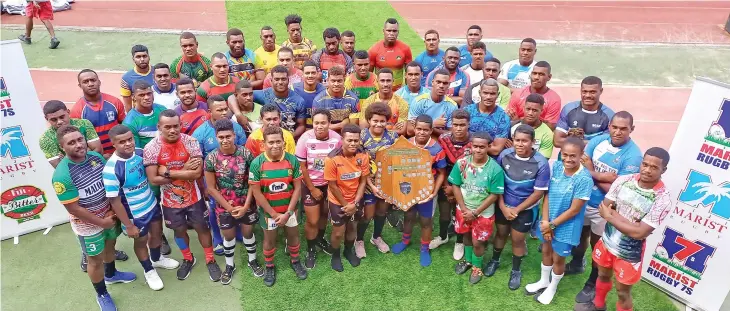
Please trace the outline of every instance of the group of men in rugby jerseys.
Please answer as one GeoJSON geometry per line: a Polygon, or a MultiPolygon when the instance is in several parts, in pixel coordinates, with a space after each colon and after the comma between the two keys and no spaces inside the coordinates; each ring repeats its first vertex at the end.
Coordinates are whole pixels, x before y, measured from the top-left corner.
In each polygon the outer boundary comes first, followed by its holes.
{"type": "Polygon", "coordinates": [[[144,269],[145,280],[154,291],[164,288],[155,268],[177,269],[177,279],[186,280],[197,260],[190,250],[189,230],[195,230],[211,280],[229,284],[237,267],[234,252],[238,240],[244,243],[247,267],[269,287],[276,281],[275,257],[279,228],[283,229],[288,260],[297,277],[304,281],[317,262],[318,251],[329,255],[332,270],[343,272],[342,256],[354,268],[367,256],[364,239],[371,220],[374,224],[370,242],[378,252],[400,254],[410,245],[415,225],[420,224],[419,265],[431,266],[432,252],[456,236],[453,254],[456,274],[469,272],[472,285],[497,273],[505,243],[510,239],[513,256],[508,288],[515,291],[522,283],[521,263],[527,252],[528,235],[541,239],[541,279],[524,287],[541,304],[550,304],[564,275],[583,273],[588,245],[592,248],[593,266],[585,286],[576,298],[576,310],[604,310],[614,274],[617,280],[618,310],[632,310],[631,286],[639,281],[644,239],[660,224],[670,203],[661,177],[669,162],[668,152],[655,146],[643,153],[630,137],[635,127],[630,112],[614,112],[601,100],[602,80],[591,75],[582,81],[580,99],[562,106],[559,95],[546,85],[552,76],[549,62],[533,60],[537,51],[534,39],[522,39],[517,59],[501,64],[485,47],[480,26],[469,26],[466,45],[440,50],[438,32],[430,29],[424,36],[426,50],[413,60],[410,47],[397,39],[399,23],[390,17],[383,26],[384,38],[367,50],[355,50],[355,33],[328,28],[323,31],[324,48],[317,50],[313,41],[302,36],[302,20],[297,14],[285,17],[289,38],[279,46],[271,26],[261,27],[262,46],[253,51],[246,48],[243,32],[231,28],[225,38],[230,50],[207,57],[198,53],[195,35],[185,32],[179,37],[182,54],[171,63],[151,66],[149,49],[139,44],[131,48],[134,67],[121,78],[121,100],[100,91],[99,75],[85,68],[77,75],[83,95],[69,111],[61,101],[49,101],[42,110],[51,125],[39,143],[55,170],[52,181],[58,196],[70,214],[72,228],[78,236],[101,310],[117,310],[104,284],[134,282],[135,274],[115,270],[115,241],[122,232],[134,240],[134,252],[144,269]],[[378,168],[374,163],[376,152],[392,145],[400,135],[431,154],[434,185],[428,197],[401,214],[388,204],[374,179],[378,168]],[[162,228],[163,218],[182,254],[182,263],[165,256],[170,253],[162,228]],[[385,242],[382,234],[386,221],[402,233],[400,241],[385,242]],[[257,259],[256,224],[263,230],[263,267],[257,259]],[[303,225],[307,251],[300,250],[299,225],[303,225]],[[438,234],[433,238],[433,218],[439,210],[438,234]],[[492,257],[484,261],[489,240],[493,245],[492,257]],[[225,257],[225,269],[219,267],[214,255],[225,257]],[[560,149],[556,161],[550,164],[554,146],[560,149]],[[329,240],[324,236],[329,223],[331,230],[329,240]]]}

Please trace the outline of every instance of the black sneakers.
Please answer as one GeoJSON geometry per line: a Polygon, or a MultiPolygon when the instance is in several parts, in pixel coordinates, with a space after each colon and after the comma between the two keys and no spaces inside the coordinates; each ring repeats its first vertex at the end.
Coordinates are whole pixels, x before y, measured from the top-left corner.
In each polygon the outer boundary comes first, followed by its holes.
{"type": "Polygon", "coordinates": [[[235,265],[233,266],[226,265],[224,272],[221,274],[220,278],[221,284],[226,285],[227,285],[231,282],[233,274],[234,273],[236,269],[235,265]]]}
{"type": "Polygon", "coordinates": [[[484,275],[488,277],[489,277],[493,276],[500,265],[499,261],[493,260],[492,258],[487,264],[484,271],[484,275]]]}
{"type": "Polygon", "coordinates": [[[323,252],[329,255],[332,255],[331,244],[325,239],[321,239],[317,241],[317,248],[318,246],[321,250],[323,252]]]}
{"type": "Polygon", "coordinates": [[[521,285],[522,271],[512,270],[510,276],[510,278],[508,284],[509,289],[514,291],[518,289],[521,285]]]}
{"type": "Polygon", "coordinates": [[[463,260],[456,264],[455,268],[455,272],[457,275],[461,275],[465,273],[470,269],[472,268],[472,264],[467,262],[464,260],[463,260]]]}
{"type": "Polygon", "coordinates": [[[585,303],[592,302],[595,297],[596,292],[595,290],[595,286],[591,284],[585,284],[582,290],[576,295],[575,300],[576,303],[585,303]]]}
{"type": "Polygon", "coordinates": [[[263,279],[264,285],[268,286],[269,287],[273,286],[276,280],[276,272],[274,267],[266,267],[263,279]]]}
{"type": "Polygon", "coordinates": [[[297,262],[293,262],[290,264],[298,279],[303,280],[307,279],[308,273],[306,269],[305,269],[301,263],[301,261],[295,261],[297,262]]]}
{"type": "Polygon", "coordinates": [[[566,266],[565,271],[565,275],[568,275],[581,274],[585,271],[585,267],[586,263],[584,257],[581,261],[575,260],[577,259],[572,259],[566,266]]]}
{"type": "Polygon", "coordinates": [[[177,278],[180,280],[185,280],[189,275],[192,269],[196,263],[196,259],[193,255],[193,259],[192,261],[188,260],[183,260],[177,272],[177,278]]]}
{"type": "Polygon", "coordinates": [[[361,263],[361,259],[355,255],[354,249],[350,248],[352,249],[346,250],[345,249],[344,255],[347,260],[351,265],[353,267],[357,267],[361,263]]]}
{"type": "Polygon", "coordinates": [[[331,265],[332,269],[338,272],[343,272],[344,270],[342,262],[340,256],[332,256],[331,259],[331,265]]]}
{"type": "Polygon", "coordinates": [[[115,250],[115,260],[120,261],[125,261],[129,259],[128,255],[123,251],[119,250],[115,250]]]}
{"type": "Polygon", "coordinates": [[[212,282],[217,282],[221,279],[221,275],[222,273],[220,268],[216,262],[217,261],[212,261],[206,264],[206,265],[209,272],[209,276],[212,282]]]}
{"type": "Polygon", "coordinates": [[[53,37],[52,39],[51,37],[49,48],[51,49],[55,49],[60,45],[60,41],[57,38],[53,37]]]}
{"type": "Polygon", "coordinates": [[[31,38],[26,36],[25,34],[22,34],[18,36],[18,39],[23,42],[27,44],[32,44],[32,42],[31,38]]]}
{"type": "Polygon", "coordinates": [[[308,251],[305,260],[305,265],[307,269],[312,269],[315,267],[316,263],[317,256],[316,255],[316,251],[308,251]]]}
{"type": "Polygon", "coordinates": [[[253,260],[248,262],[248,266],[252,273],[254,277],[260,277],[264,276],[264,271],[263,267],[259,264],[257,260],[253,260]]]}

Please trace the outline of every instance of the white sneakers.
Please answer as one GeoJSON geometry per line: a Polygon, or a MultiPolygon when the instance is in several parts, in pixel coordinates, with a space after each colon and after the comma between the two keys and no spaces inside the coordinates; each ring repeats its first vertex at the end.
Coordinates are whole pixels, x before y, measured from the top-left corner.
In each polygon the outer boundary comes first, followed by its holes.
{"type": "Polygon", "coordinates": [[[458,260],[457,261],[461,260],[464,256],[464,244],[462,243],[455,243],[453,255],[454,260],[458,260]]]}
{"type": "Polygon", "coordinates": [[[436,249],[437,248],[442,245],[447,243],[449,239],[448,235],[445,240],[444,238],[443,240],[440,236],[436,236],[436,238],[432,239],[429,244],[429,249],[432,250],[436,249]]]}
{"type": "Polygon", "coordinates": [[[144,273],[144,276],[146,281],[148,285],[151,289],[156,291],[161,290],[164,286],[164,285],[161,279],[155,269],[153,269],[149,271],[144,273]]]}
{"type": "Polygon", "coordinates": [[[160,260],[158,261],[152,261],[152,266],[156,268],[160,268],[170,270],[175,269],[179,267],[179,262],[173,259],[164,256],[160,256],[160,260]]]}

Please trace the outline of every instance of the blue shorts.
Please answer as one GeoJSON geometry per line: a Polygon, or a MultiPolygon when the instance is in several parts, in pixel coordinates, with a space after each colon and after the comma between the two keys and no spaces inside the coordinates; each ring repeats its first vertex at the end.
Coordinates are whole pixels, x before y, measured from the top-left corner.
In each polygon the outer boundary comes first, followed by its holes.
{"type": "MultiPolygon", "coordinates": [[[[566,257],[571,256],[571,252],[574,246],[567,243],[561,242],[554,239],[551,242],[551,244],[552,248],[555,253],[562,257],[566,257]]],[[[540,230],[538,229],[537,231],[539,240],[543,243],[545,243],[545,241],[542,234],[540,230]]]]}
{"type": "Polygon", "coordinates": [[[417,204],[411,207],[409,211],[416,211],[421,217],[428,218],[432,218],[434,214],[436,205],[435,202],[437,201],[432,199],[431,201],[425,203],[417,204]]]}
{"type": "MultiPolygon", "coordinates": [[[[132,219],[133,224],[138,228],[139,232],[139,237],[145,237],[149,231],[149,226],[151,222],[158,221],[162,220],[161,210],[158,204],[157,206],[154,207],[152,211],[141,217],[132,219]]],[[[122,223],[122,228],[126,235],[126,229],[122,223]]]]}
{"type": "Polygon", "coordinates": [[[378,201],[376,200],[382,200],[374,195],[375,194],[366,193],[363,196],[363,205],[369,205],[374,204],[378,201]]]}

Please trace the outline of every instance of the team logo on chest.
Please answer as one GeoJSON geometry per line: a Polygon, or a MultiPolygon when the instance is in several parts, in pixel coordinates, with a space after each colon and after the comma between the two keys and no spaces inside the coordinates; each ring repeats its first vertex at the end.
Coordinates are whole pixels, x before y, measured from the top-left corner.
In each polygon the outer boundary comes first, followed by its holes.
{"type": "Polygon", "coordinates": [[[106,114],[108,121],[114,121],[116,119],[116,115],[114,111],[107,111],[106,114]]]}

